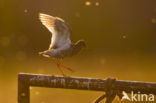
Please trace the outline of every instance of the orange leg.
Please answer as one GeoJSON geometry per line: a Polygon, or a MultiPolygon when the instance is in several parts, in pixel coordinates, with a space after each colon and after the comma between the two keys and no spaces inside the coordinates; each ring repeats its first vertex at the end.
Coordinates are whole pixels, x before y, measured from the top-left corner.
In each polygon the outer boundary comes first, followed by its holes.
{"type": "Polygon", "coordinates": [[[57,66],[63,76],[65,76],[65,75],[62,70],[61,65],[61,59],[57,59],[57,66]]]}
{"type": "Polygon", "coordinates": [[[62,59],[60,59],[60,66],[72,72],[74,72],[71,68],[66,66],[62,64],[62,59]]]}
{"type": "Polygon", "coordinates": [[[71,70],[71,68],[66,66],[62,64],[61,65],[62,67],[72,72],[74,72],[72,68],[71,70]]]}

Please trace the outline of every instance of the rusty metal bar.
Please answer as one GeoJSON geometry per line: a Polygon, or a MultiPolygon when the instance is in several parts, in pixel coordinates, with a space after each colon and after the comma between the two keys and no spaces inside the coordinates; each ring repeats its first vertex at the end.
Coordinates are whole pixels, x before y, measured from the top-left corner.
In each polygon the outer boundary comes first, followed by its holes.
{"type": "MultiPolygon", "coordinates": [[[[72,77],[66,77],[49,75],[33,74],[29,74],[21,73],[19,74],[18,75],[18,103],[30,103],[30,92],[29,88],[30,86],[39,87],[57,88],[72,89],[85,90],[102,91],[106,92],[108,88],[108,80],[106,79],[98,79],[90,78],[72,77]]],[[[111,87],[111,90],[117,90],[121,92],[124,91],[128,93],[132,92],[130,91],[144,93],[148,94],[152,94],[156,95],[156,83],[146,82],[128,81],[115,80],[111,87]]]]}

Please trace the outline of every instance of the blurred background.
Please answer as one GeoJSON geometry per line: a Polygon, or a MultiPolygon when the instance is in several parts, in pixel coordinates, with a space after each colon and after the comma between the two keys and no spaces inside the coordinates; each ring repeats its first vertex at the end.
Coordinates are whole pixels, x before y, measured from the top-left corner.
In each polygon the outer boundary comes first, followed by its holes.
{"type": "MultiPolygon", "coordinates": [[[[38,18],[38,13],[40,12],[63,18],[72,28],[71,40],[75,42],[80,39],[84,39],[87,44],[87,48],[85,49],[79,54],[70,58],[66,58],[63,63],[76,71],[74,73],[64,70],[66,75],[71,76],[83,77],[100,78],[115,77],[122,80],[130,80],[139,81],[156,82],[156,10],[156,0],[91,0],[85,1],[87,0],[0,0],[0,103],[17,103],[17,74],[21,72],[28,73],[37,73],[53,75],[60,75],[59,71],[56,66],[56,61],[51,59],[42,57],[38,55],[38,52],[46,50],[49,46],[51,35],[49,31],[41,24],[38,18]]],[[[31,103],[91,103],[94,99],[103,94],[103,92],[70,90],[58,89],[36,88],[31,88],[31,103]]],[[[114,103],[120,103],[117,99],[114,103]]]]}

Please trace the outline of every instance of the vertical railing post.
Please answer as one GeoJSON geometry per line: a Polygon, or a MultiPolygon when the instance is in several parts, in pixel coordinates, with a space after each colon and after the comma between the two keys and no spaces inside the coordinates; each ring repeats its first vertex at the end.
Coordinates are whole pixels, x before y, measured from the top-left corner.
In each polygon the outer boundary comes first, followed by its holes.
{"type": "Polygon", "coordinates": [[[19,73],[18,78],[18,103],[30,103],[30,95],[29,84],[29,80],[28,76],[27,79],[24,75],[20,75],[19,73]]]}

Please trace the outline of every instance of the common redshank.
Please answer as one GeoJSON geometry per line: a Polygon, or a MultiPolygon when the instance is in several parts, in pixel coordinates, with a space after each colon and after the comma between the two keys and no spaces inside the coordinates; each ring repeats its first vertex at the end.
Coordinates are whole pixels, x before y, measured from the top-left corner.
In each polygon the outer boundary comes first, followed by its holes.
{"type": "Polygon", "coordinates": [[[77,54],[82,48],[86,47],[85,41],[84,40],[80,40],[75,43],[71,43],[70,37],[71,31],[71,30],[70,26],[66,23],[65,22],[64,20],[58,17],[54,17],[46,14],[40,13],[39,14],[39,18],[41,22],[52,34],[51,42],[48,50],[41,52],[39,52],[39,54],[46,57],[55,58],[57,59],[57,66],[59,69],[62,75],[65,76],[64,71],[63,73],[62,67],[68,70],[73,71],[72,69],[62,64],[62,60],[63,58],[72,56],[77,54]]]}

